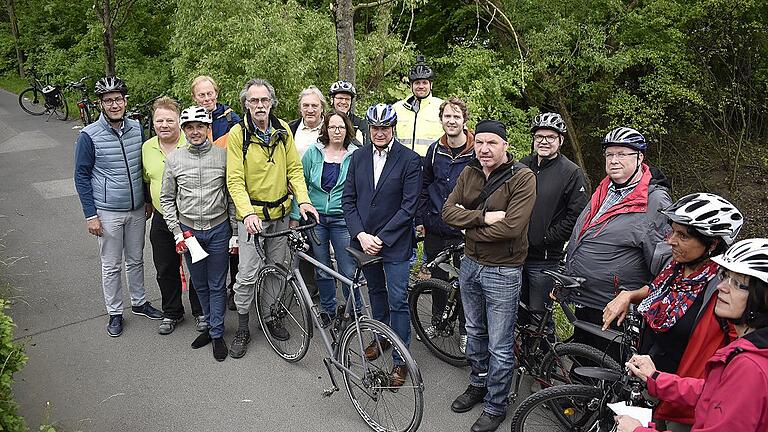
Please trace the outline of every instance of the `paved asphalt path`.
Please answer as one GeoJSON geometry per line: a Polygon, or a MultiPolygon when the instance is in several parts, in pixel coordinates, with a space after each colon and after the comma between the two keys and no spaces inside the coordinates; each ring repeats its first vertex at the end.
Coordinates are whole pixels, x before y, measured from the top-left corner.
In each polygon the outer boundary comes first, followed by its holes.
{"type": "MultiPolygon", "coordinates": [[[[190,314],[171,336],[157,334],[158,323],[129,313],[130,302],[126,292],[125,332],[119,338],[108,337],[105,328],[107,321],[101,288],[97,240],[88,234],[73,184],[73,144],[77,134],[76,123],[30,116],[20,111],[16,95],[0,90],[0,276],[15,288],[12,315],[17,325],[16,336],[25,346],[30,361],[24,370],[15,376],[15,396],[31,431],[46,420],[57,425],[59,431],[368,431],[343,390],[329,398],[321,397],[322,390],[330,386],[322,361],[321,342],[314,339],[307,357],[297,364],[287,364],[270,350],[253,317],[251,324],[252,341],[245,358],[215,362],[209,347],[193,351],[189,344],[197,335],[190,314]]],[[[425,411],[421,431],[468,431],[482,408],[460,415],[450,411],[450,402],[467,387],[468,369],[455,368],[436,359],[415,339],[411,348],[425,380],[425,411]]],[[[157,307],[161,306],[148,238],[145,250],[145,281],[148,299],[157,307]]],[[[231,342],[236,324],[236,314],[228,311],[225,338],[231,342]]],[[[509,430],[509,420],[499,430],[509,430]]]]}

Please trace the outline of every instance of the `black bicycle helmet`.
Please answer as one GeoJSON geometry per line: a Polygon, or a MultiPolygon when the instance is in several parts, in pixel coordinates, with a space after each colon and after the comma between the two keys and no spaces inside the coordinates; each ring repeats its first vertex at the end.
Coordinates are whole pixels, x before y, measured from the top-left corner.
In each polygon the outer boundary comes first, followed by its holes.
{"type": "Polygon", "coordinates": [[[109,76],[99,79],[95,84],[94,93],[99,97],[107,93],[114,92],[118,92],[125,96],[128,92],[127,86],[123,80],[118,77],[114,76],[109,76]]]}
{"type": "Polygon", "coordinates": [[[347,81],[342,80],[334,82],[330,87],[329,94],[330,98],[339,93],[345,93],[351,95],[353,98],[356,97],[356,90],[353,84],[347,81]]]}
{"type": "Polygon", "coordinates": [[[567,134],[567,127],[563,119],[558,113],[540,113],[533,119],[530,131],[533,133],[540,129],[551,129],[563,135],[567,134]]]}
{"type": "Polygon", "coordinates": [[[425,58],[421,55],[416,57],[416,63],[410,70],[408,77],[411,84],[416,81],[425,79],[431,81],[434,79],[434,73],[432,69],[424,63],[425,58]]]}

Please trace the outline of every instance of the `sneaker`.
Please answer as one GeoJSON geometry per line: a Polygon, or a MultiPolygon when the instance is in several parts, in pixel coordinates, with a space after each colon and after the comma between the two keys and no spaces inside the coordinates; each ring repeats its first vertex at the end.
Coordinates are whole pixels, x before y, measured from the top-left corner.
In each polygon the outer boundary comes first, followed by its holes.
{"type": "Polygon", "coordinates": [[[487,392],[487,387],[478,387],[469,385],[465,392],[458,396],[451,405],[451,411],[458,413],[462,413],[470,411],[475,406],[483,401],[487,392]]]}
{"type": "Polygon", "coordinates": [[[139,306],[132,306],[132,314],[143,316],[153,320],[159,320],[163,319],[163,315],[161,311],[158,310],[151,305],[149,301],[146,301],[143,305],[139,306]]]}
{"type": "Polygon", "coordinates": [[[248,330],[238,329],[236,332],[230,348],[229,353],[232,358],[240,358],[244,356],[247,350],[247,347],[250,341],[250,334],[248,330]]]}
{"type": "Polygon", "coordinates": [[[123,330],[123,319],[122,315],[110,315],[108,324],[107,329],[108,334],[112,337],[117,337],[121,335],[123,330]]]}
{"type": "Polygon", "coordinates": [[[225,340],[221,337],[215,337],[217,338],[212,338],[213,346],[212,348],[213,356],[219,363],[225,360],[227,356],[227,349],[225,340]]]}
{"type": "Polygon", "coordinates": [[[227,306],[230,311],[236,311],[237,309],[234,299],[234,292],[235,291],[231,290],[229,292],[227,306]]]}
{"type": "Polygon", "coordinates": [[[199,332],[205,332],[208,328],[206,317],[203,315],[199,316],[196,316],[195,319],[196,324],[195,325],[195,330],[199,332]]]}
{"type": "Polygon", "coordinates": [[[466,354],[467,341],[468,339],[467,335],[460,335],[459,348],[462,354],[466,354]]]}
{"type": "Polygon", "coordinates": [[[172,333],[175,329],[176,325],[183,321],[183,316],[179,317],[181,318],[176,319],[168,318],[164,318],[160,324],[158,329],[158,333],[162,335],[167,335],[172,333]]]}
{"type": "Polygon", "coordinates": [[[266,325],[270,333],[274,339],[281,341],[285,341],[290,339],[290,335],[286,328],[284,327],[282,319],[274,319],[266,323],[266,325]]]}

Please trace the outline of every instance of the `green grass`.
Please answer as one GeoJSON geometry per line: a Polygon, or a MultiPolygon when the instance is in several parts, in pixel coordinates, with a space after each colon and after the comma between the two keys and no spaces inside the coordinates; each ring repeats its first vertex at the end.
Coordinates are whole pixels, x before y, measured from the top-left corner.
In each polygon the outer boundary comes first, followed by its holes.
{"type": "Polygon", "coordinates": [[[13,93],[18,94],[23,90],[28,87],[30,87],[30,83],[29,79],[19,77],[16,73],[10,73],[12,74],[0,75],[0,87],[8,91],[13,93]]]}

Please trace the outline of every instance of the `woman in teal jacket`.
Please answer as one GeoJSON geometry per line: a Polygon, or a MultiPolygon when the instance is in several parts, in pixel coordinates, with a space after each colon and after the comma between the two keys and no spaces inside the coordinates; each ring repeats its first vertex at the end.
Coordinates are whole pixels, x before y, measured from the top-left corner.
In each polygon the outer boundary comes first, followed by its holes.
{"type": "MultiPolygon", "coordinates": [[[[360,145],[355,138],[355,129],[347,115],[335,110],[325,116],[318,141],[309,147],[302,158],[302,165],[311,203],[315,206],[320,216],[318,223],[314,230],[321,244],[312,243],[314,257],[328,266],[332,266],[329,244],[333,246],[336,261],[339,272],[351,280],[354,276],[355,262],[345,249],[350,243],[350,235],[346,225],[341,204],[341,200],[351,155],[360,145]]],[[[329,325],[335,316],[337,307],[335,280],[325,272],[315,269],[316,283],[320,294],[321,310],[321,319],[324,326],[329,325]]],[[[356,292],[356,309],[361,310],[360,293],[356,292]]],[[[343,284],[345,300],[349,295],[349,288],[343,284]]],[[[291,219],[298,219],[298,213],[294,205],[294,214],[291,219]]]]}

